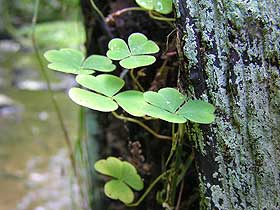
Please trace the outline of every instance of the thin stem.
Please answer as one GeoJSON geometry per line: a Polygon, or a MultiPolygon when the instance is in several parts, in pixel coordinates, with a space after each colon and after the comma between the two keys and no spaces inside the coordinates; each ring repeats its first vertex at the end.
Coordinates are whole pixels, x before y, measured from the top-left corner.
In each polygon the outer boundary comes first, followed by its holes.
{"type": "Polygon", "coordinates": [[[137,124],[146,130],[151,134],[157,138],[159,139],[168,140],[172,140],[172,137],[168,136],[161,135],[157,133],[146,125],[140,121],[132,118],[127,117],[120,115],[119,116],[116,112],[112,112],[113,115],[117,118],[125,121],[132,122],[137,124]]]}
{"type": "Polygon", "coordinates": [[[145,198],[150,192],[159,181],[171,171],[172,170],[169,170],[165,172],[158,176],[149,186],[145,192],[139,199],[137,202],[131,204],[127,204],[127,206],[132,207],[138,206],[145,198]]]}
{"type": "Polygon", "coordinates": [[[103,14],[99,9],[93,0],[90,0],[90,2],[93,8],[104,22],[106,22],[106,19],[103,14]]]}
{"type": "Polygon", "coordinates": [[[139,89],[143,92],[144,92],[144,89],[137,79],[134,75],[134,69],[131,69],[130,71],[130,75],[132,79],[139,89]]]}
{"type": "Polygon", "coordinates": [[[179,193],[177,202],[175,210],[179,210],[181,202],[183,192],[184,186],[184,179],[181,184],[179,193]]]}
{"type": "Polygon", "coordinates": [[[176,19],[174,18],[167,18],[163,16],[162,16],[157,13],[158,16],[157,16],[152,13],[154,12],[150,10],[149,12],[149,16],[154,19],[157,20],[161,21],[172,22],[176,21],[176,19]]]}
{"type": "Polygon", "coordinates": [[[129,12],[130,11],[146,11],[147,13],[147,10],[143,8],[139,7],[127,7],[129,8],[125,8],[117,11],[111,14],[107,17],[106,16],[106,21],[107,23],[111,21],[114,21],[115,18],[124,14],[125,13],[129,12]]]}

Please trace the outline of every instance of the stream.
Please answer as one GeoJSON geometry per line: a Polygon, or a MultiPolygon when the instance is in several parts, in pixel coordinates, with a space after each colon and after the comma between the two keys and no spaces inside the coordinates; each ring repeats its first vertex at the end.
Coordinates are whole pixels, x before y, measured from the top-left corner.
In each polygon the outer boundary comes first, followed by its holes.
{"type": "MultiPolygon", "coordinates": [[[[73,182],[70,165],[68,158],[67,151],[65,147],[63,134],[61,130],[48,93],[46,90],[46,85],[41,77],[37,61],[31,49],[25,49],[15,42],[11,40],[0,40],[0,154],[0,210],[70,210],[74,208],[77,196],[77,187],[73,182]]],[[[78,107],[71,102],[66,93],[67,89],[74,85],[73,78],[64,76],[49,71],[52,83],[52,86],[55,90],[55,96],[58,101],[62,111],[71,139],[75,139],[77,132],[77,127],[78,107]]]]}

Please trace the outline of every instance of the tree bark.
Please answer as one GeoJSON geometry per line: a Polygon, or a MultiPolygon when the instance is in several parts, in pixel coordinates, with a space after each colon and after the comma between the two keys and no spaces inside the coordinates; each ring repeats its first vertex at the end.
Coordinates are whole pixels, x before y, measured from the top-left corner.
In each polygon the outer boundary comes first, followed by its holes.
{"type": "Polygon", "coordinates": [[[275,210],[280,209],[280,131],[279,127],[280,117],[280,84],[279,80],[280,30],[280,0],[251,0],[247,1],[233,0],[224,0],[220,1],[212,0],[175,0],[178,18],[178,27],[182,29],[183,48],[185,64],[185,68],[180,70],[180,87],[184,90],[191,90],[195,97],[207,100],[216,107],[216,122],[208,126],[193,127],[191,135],[196,143],[198,152],[197,167],[199,172],[201,197],[200,210],[210,209],[229,210],[275,210]]]}

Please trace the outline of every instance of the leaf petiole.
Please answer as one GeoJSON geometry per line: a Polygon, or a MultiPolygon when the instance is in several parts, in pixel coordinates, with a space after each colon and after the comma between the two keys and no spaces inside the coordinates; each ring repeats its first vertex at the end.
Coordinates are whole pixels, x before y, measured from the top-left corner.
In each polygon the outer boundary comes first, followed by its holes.
{"type": "Polygon", "coordinates": [[[126,117],[122,115],[118,115],[117,113],[113,111],[112,114],[118,119],[119,119],[137,124],[146,130],[151,134],[157,138],[159,139],[166,140],[172,140],[172,137],[168,136],[165,136],[157,133],[142,122],[133,118],[126,117]]]}

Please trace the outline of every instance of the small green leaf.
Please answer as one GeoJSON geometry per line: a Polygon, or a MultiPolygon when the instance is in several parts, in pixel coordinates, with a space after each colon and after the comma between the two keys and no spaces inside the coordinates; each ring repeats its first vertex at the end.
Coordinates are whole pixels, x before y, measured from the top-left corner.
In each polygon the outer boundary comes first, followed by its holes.
{"type": "Polygon", "coordinates": [[[62,72],[66,73],[77,74],[90,74],[94,73],[94,70],[105,72],[109,72],[114,71],[116,67],[109,58],[99,55],[93,55],[88,58],[87,57],[86,61],[84,56],[80,51],[66,48],[67,49],[53,50],[47,51],[44,55],[46,59],[50,62],[52,62],[47,66],[51,69],[62,72]]]}
{"type": "Polygon", "coordinates": [[[172,0],[136,0],[137,4],[143,8],[144,8],[148,10],[154,10],[162,14],[168,14],[172,12],[172,0]]]}
{"type": "Polygon", "coordinates": [[[130,91],[125,91],[120,93],[115,96],[114,97],[114,98],[116,101],[125,111],[134,116],[139,117],[145,116],[145,112],[144,108],[145,104],[146,104],[144,100],[143,93],[138,91],[132,90],[128,90],[130,91]]]}
{"type": "Polygon", "coordinates": [[[213,122],[215,118],[214,111],[215,111],[215,107],[212,105],[206,102],[199,100],[190,100],[185,104],[183,105],[177,113],[178,114],[191,121],[198,123],[204,124],[208,124],[213,122]]]}
{"type": "Polygon", "coordinates": [[[128,162],[124,161],[123,160],[122,171],[122,176],[121,180],[127,184],[134,189],[138,191],[142,190],[144,186],[143,182],[140,176],[138,175],[136,170],[134,166],[128,162]]]}
{"type": "Polygon", "coordinates": [[[173,88],[163,88],[158,91],[158,93],[150,91],[144,93],[144,95],[145,101],[151,104],[160,108],[168,111],[172,113],[176,113],[174,112],[184,103],[185,97],[184,95],[183,95],[177,90],[173,88]]]}
{"type": "Polygon", "coordinates": [[[120,60],[120,65],[125,68],[129,69],[136,68],[153,64],[156,60],[154,56],[148,55],[146,54],[151,54],[159,52],[159,48],[156,43],[150,40],[148,40],[146,36],[140,33],[134,33],[129,36],[128,41],[128,46],[124,40],[117,38],[110,41],[108,46],[109,50],[107,51],[107,55],[110,59],[115,60],[120,60]]]}
{"type": "Polygon", "coordinates": [[[143,8],[144,8],[148,10],[153,10],[154,6],[154,0],[136,0],[136,3],[143,8]]]}
{"type": "Polygon", "coordinates": [[[108,57],[100,55],[91,55],[86,59],[82,65],[82,69],[93,69],[102,72],[111,72],[115,70],[116,68],[116,67],[108,57]]]}
{"type": "Polygon", "coordinates": [[[164,98],[167,104],[167,110],[174,113],[184,102],[186,98],[183,94],[180,93],[177,89],[171,88],[163,88],[159,90],[158,93],[160,95],[164,98]]]}
{"type": "Polygon", "coordinates": [[[128,162],[120,160],[114,157],[109,157],[105,160],[100,160],[95,163],[95,169],[102,174],[110,176],[114,178],[114,179],[110,181],[105,184],[105,194],[109,197],[113,199],[118,199],[125,203],[131,203],[134,199],[134,195],[130,187],[136,190],[142,190],[144,186],[143,182],[141,178],[138,174],[134,166],[128,162]]]}
{"type": "Polygon", "coordinates": [[[173,9],[172,6],[173,6],[172,4],[172,0],[154,0],[154,10],[162,14],[167,14],[171,13],[173,9]]]}
{"type": "Polygon", "coordinates": [[[159,52],[159,48],[157,44],[153,41],[149,40],[148,39],[144,34],[140,33],[134,33],[130,35],[128,39],[128,44],[132,55],[138,55],[151,54],[159,52]]]}
{"type": "Polygon", "coordinates": [[[108,112],[115,111],[118,107],[117,103],[115,103],[112,99],[95,93],[85,90],[78,88],[71,88],[69,92],[69,97],[76,103],[82,106],[84,106],[91,109],[103,112],[108,112]]]}
{"type": "Polygon", "coordinates": [[[111,97],[117,93],[124,85],[125,84],[123,80],[116,76],[107,74],[102,74],[97,76],[85,75],[79,75],[76,77],[76,81],[81,85],[89,89],[93,90],[106,96],[111,97]]]}
{"type": "Polygon", "coordinates": [[[174,113],[171,113],[158,107],[147,104],[145,107],[145,112],[147,115],[152,117],[161,119],[171,123],[185,123],[186,121],[186,119],[184,117],[174,113]]]}
{"type": "Polygon", "coordinates": [[[119,179],[121,179],[123,175],[122,174],[122,165],[123,165],[122,161],[117,158],[113,157],[108,157],[106,160],[104,159],[97,161],[94,166],[96,170],[97,171],[102,174],[113,177],[119,179]]]}
{"type": "Polygon", "coordinates": [[[58,71],[75,74],[90,74],[94,72],[93,70],[88,70],[80,69],[81,66],[84,60],[84,56],[83,55],[80,51],[72,49],[62,49],[58,50],[50,50],[45,53],[44,56],[51,64],[48,65],[48,68],[58,71]]]}
{"type": "Polygon", "coordinates": [[[134,199],[134,195],[132,191],[126,184],[119,180],[112,180],[108,182],[107,182],[104,187],[104,191],[106,195],[107,196],[111,199],[123,201],[122,202],[127,204],[132,203],[134,199]]]}
{"type": "Polygon", "coordinates": [[[111,59],[114,60],[121,60],[130,56],[131,54],[127,45],[125,41],[121,39],[117,38],[115,38],[110,41],[108,45],[109,50],[108,50],[106,55],[111,59]]]}
{"type": "Polygon", "coordinates": [[[128,69],[132,69],[144,66],[147,66],[153,64],[156,60],[154,56],[145,55],[141,55],[139,56],[131,56],[120,61],[120,65],[124,68],[128,69]]]}

